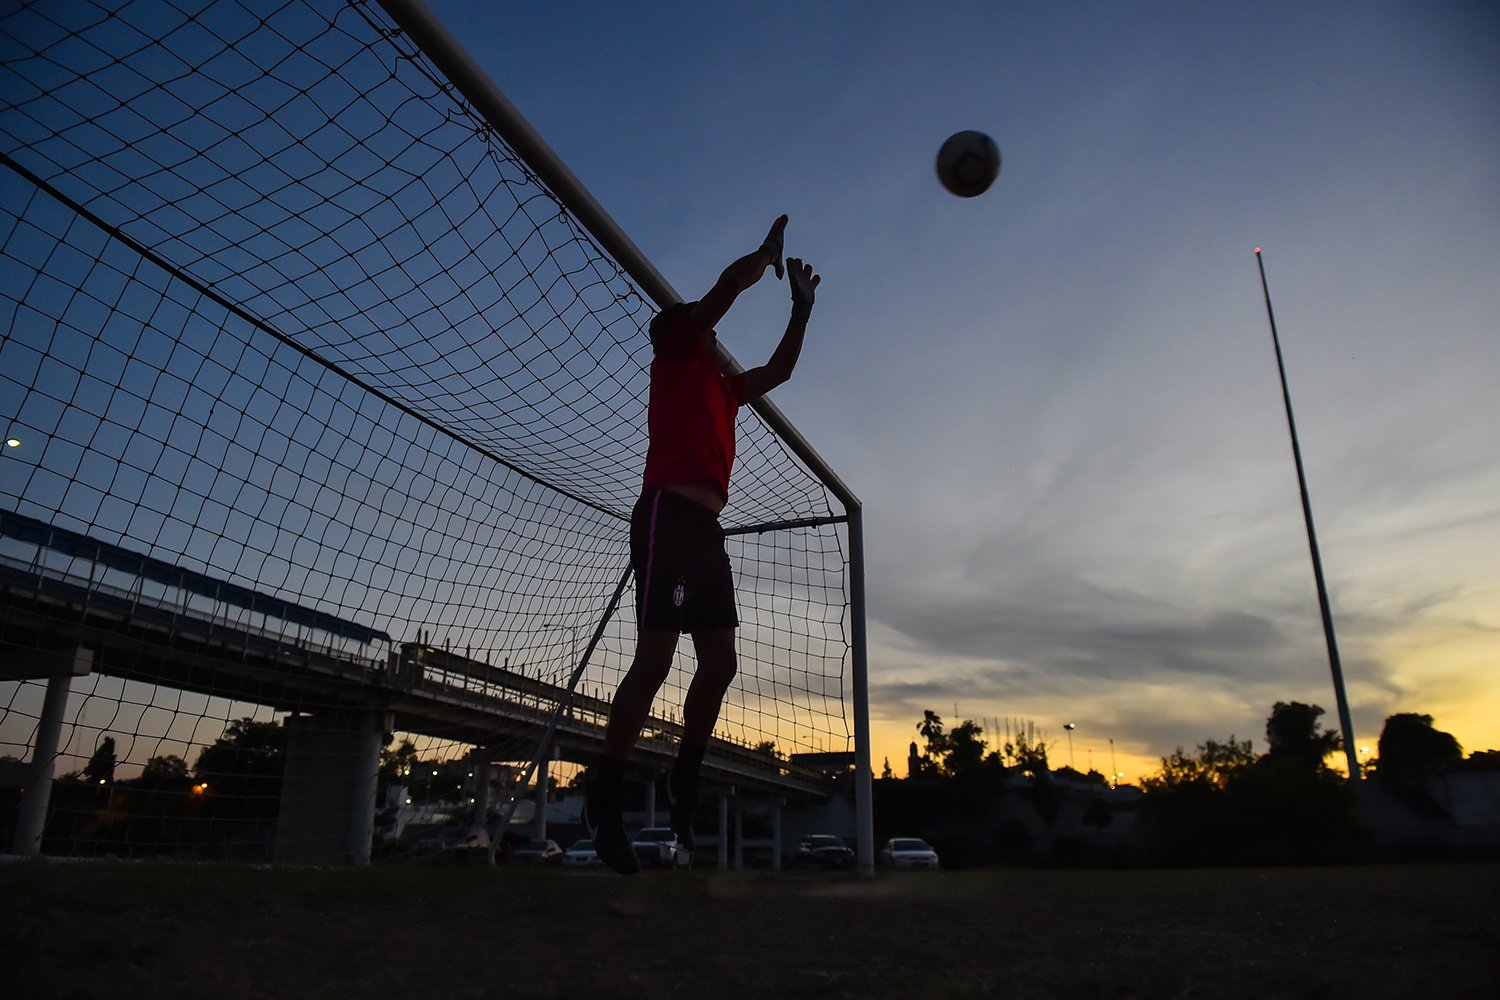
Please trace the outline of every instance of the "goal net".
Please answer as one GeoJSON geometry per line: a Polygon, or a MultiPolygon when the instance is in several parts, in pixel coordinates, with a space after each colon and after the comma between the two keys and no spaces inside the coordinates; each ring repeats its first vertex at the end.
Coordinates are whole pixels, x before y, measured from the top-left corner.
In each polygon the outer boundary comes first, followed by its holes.
{"type": "MultiPolygon", "coordinates": [[[[597,746],[610,697],[634,650],[627,525],[645,459],[646,323],[659,306],[379,6],[359,0],[73,2],[7,3],[0,26],[0,586],[0,850],[294,858],[424,855],[546,806],[544,775],[562,785],[597,746]]],[[[742,615],[740,671],[716,730],[708,771],[728,783],[817,794],[822,781],[796,755],[851,750],[849,534],[841,502],[760,414],[742,410],[735,485],[724,515],[742,615]]],[[[693,657],[685,641],[637,751],[642,763],[669,759],[693,657]]]]}

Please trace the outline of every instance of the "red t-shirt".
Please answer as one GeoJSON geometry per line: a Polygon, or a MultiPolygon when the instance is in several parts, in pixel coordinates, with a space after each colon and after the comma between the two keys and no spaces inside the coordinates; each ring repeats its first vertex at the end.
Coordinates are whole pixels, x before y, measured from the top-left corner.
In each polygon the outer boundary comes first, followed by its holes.
{"type": "Polygon", "coordinates": [[[648,406],[649,445],[642,488],[646,490],[679,483],[712,480],[727,500],[730,475],[735,456],[735,417],[744,395],[744,374],[726,377],[721,371],[710,342],[692,332],[686,324],[681,322],[660,337],[651,367],[648,406]]]}

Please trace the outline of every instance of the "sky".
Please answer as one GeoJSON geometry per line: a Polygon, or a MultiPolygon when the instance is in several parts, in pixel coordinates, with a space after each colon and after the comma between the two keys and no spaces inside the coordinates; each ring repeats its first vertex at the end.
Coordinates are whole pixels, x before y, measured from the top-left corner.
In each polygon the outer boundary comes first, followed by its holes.
{"type": "MultiPolygon", "coordinates": [[[[1372,747],[1389,713],[1426,712],[1469,751],[1500,748],[1500,393],[1500,249],[1500,12],[1493,4],[1267,3],[494,4],[429,0],[433,10],[666,278],[688,299],[703,294],[729,260],[757,246],[774,216],[789,213],[786,252],[809,260],[823,277],[800,365],[771,398],[864,503],[874,765],[900,772],[924,711],[985,724],[992,749],[1007,725],[1029,723],[1053,746],[1052,761],[1140,778],[1175,748],[1237,736],[1264,750],[1264,721],[1276,701],[1316,702],[1338,723],[1277,369],[1254,249],[1263,247],[1359,747],[1372,747]],[[1002,175],[984,196],[960,200],[939,187],[932,165],[942,139],[961,128],[987,131],[1004,152],[1002,175]]],[[[747,366],[768,358],[787,320],[786,285],[767,279],[743,296],[717,332],[747,366]]]]}
{"type": "MultiPolygon", "coordinates": [[[[509,6],[430,0],[430,7],[684,298],[701,296],[727,261],[755,246],[776,214],[790,214],[785,252],[811,261],[823,279],[797,373],[771,397],[865,505],[873,760],[901,773],[924,708],[946,721],[1028,719],[1053,743],[1052,762],[1140,777],[1174,749],[1234,735],[1264,750],[1264,723],[1275,701],[1316,702],[1339,725],[1276,363],[1254,249],[1263,248],[1356,734],[1373,751],[1384,718],[1396,711],[1426,712],[1469,751],[1500,747],[1500,249],[1500,10],[1489,4],[1291,3],[574,4],[509,6]],[[960,200],[939,188],[932,164],[942,139],[961,128],[987,131],[1003,150],[1002,175],[984,196],[960,200]]],[[[718,329],[721,340],[747,366],[766,359],[785,325],[785,286],[768,280],[746,293],[718,329]]]]}

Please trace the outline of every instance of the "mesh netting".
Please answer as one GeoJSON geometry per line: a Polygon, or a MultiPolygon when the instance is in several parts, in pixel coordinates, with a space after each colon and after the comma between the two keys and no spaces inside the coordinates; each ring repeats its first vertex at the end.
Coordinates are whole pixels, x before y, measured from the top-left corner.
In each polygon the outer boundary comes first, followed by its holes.
{"type": "MultiPolygon", "coordinates": [[[[431,823],[495,803],[524,768],[498,770],[492,790],[472,764],[534,760],[548,720],[558,717],[557,756],[583,760],[634,647],[626,529],[645,454],[646,324],[656,307],[378,7],[360,2],[77,3],[7,4],[0,36],[0,419],[9,424],[0,465],[0,573],[4,573],[0,753],[9,757],[9,821],[46,746],[47,693],[65,676],[56,772],[47,849],[82,850],[107,842],[133,850],[233,844],[253,853],[286,833],[292,758],[325,752],[358,771],[357,734],[374,727],[383,746],[380,807],[409,805],[431,823]],[[316,749],[323,726],[345,736],[316,749]]],[[[761,419],[742,410],[735,485],[725,514],[742,615],[740,675],[722,713],[713,760],[752,771],[758,752],[774,782],[792,753],[849,749],[843,686],[849,654],[846,538],[830,494],[761,419]]],[[[693,661],[685,642],[642,743],[668,745],[693,661]]]]}

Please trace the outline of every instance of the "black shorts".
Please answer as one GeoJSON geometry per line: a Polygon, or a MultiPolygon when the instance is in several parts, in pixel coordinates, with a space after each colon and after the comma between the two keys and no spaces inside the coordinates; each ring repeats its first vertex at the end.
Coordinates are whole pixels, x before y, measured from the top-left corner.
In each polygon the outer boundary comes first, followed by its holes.
{"type": "Polygon", "coordinates": [[[689,633],[738,627],[738,620],[731,567],[725,547],[724,535],[714,511],[671,491],[656,489],[643,494],[633,509],[631,525],[631,556],[635,582],[637,623],[640,629],[689,633]]]}

